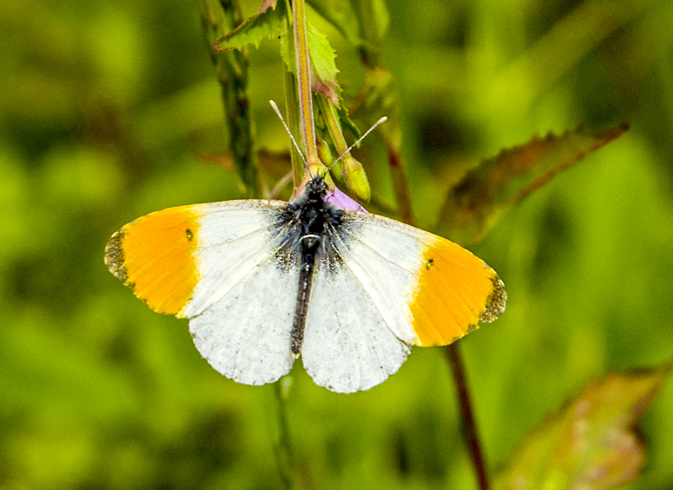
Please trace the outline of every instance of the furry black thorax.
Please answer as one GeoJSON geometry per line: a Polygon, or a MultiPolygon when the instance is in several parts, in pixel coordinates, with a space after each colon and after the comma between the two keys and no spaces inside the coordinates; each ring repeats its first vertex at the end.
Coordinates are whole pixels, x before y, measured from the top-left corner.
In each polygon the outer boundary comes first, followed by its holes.
{"type": "Polygon", "coordinates": [[[289,226],[292,237],[291,241],[294,248],[304,256],[306,253],[315,255],[318,251],[319,246],[324,243],[326,229],[331,227],[338,228],[342,220],[342,210],[325,201],[328,189],[323,177],[314,177],[307,183],[304,193],[287,206],[283,218],[289,226]]]}

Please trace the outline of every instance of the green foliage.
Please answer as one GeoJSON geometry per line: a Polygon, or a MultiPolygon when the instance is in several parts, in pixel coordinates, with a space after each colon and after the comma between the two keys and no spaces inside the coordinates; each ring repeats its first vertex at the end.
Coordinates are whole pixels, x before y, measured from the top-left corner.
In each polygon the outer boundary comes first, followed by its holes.
{"type": "MultiPolygon", "coordinates": [[[[0,130],[0,306],[0,488],[279,488],[282,484],[274,445],[282,435],[274,387],[239,386],[214,372],[194,349],[184,321],[153,314],[108,272],[101,257],[108,235],[133,218],[167,206],[242,197],[235,175],[198,160],[197,153],[230,153],[220,91],[194,3],[115,0],[101,4],[9,1],[0,6],[1,107],[0,130]]],[[[550,131],[558,135],[581,124],[602,132],[629,120],[633,129],[556,178],[503,216],[477,251],[506,282],[510,300],[504,316],[461,341],[489,469],[511,458],[530,432],[567,399],[610,371],[658,365],[671,358],[673,308],[668,287],[673,270],[672,140],[673,102],[671,3],[664,0],[571,3],[531,1],[515,4],[485,0],[451,3],[388,0],[386,13],[381,2],[313,2],[308,18],[336,51],[343,105],[362,129],[384,114],[391,119],[364,142],[356,157],[363,163],[372,186],[372,209],[404,216],[386,157],[390,152],[404,158],[411,202],[419,227],[442,229],[446,221],[440,209],[449,190],[476,161],[550,131]]],[[[285,402],[294,461],[302,486],[318,488],[474,488],[474,477],[463,445],[451,381],[439,349],[416,349],[398,374],[369,392],[342,397],[315,386],[297,364],[285,402]]],[[[267,104],[285,97],[278,43],[271,38],[251,50],[247,90],[257,149],[269,150],[259,159],[261,190],[271,189],[287,170],[287,136],[267,104]]],[[[642,427],[648,464],[630,489],[665,489],[673,479],[673,385],[667,383],[644,417],[642,427]]],[[[261,2],[241,2],[243,20],[257,13],[261,2]]]]}
{"type": "Polygon", "coordinates": [[[217,39],[214,46],[216,51],[224,51],[232,49],[241,49],[252,43],[256,48],[264,40],[277,38],[285,34],[287,27],[287,16],[286,1],[281,1],[250,17],[239,26],[223,35],[217,39]]]}

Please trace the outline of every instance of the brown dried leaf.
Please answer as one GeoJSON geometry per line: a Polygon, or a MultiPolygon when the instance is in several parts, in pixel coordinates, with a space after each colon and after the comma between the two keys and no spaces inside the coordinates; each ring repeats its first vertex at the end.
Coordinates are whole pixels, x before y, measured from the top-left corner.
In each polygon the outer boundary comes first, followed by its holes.
{"type": "Polygon", "coordinates": [[[559,136],[549,133],[544,139],[537,136],[526,144],[505,150],[495,157],[485,160],[468,172],[460,182],[450,189],[440,215],[440,229],[461,243],[473,243],[479,241],[504,212],[536,190],[542,187],[561,171],[575,164],[583,158],[624,133],[628,128],[627,123],[615,128],[597,131],[587,130],[582,127],[567,131],[559,136]]]}
{"type": "Polygon", "coordinates": [[[525,438],[508,462],[496,473],[493,490],[562,489],[603,490],[615,488],[637,478],[645,460],[645,448],[635,429],[637,423],[651,404],[673,366],[670,362],[664,366],[625,374],[614,372],[602,380],[590,385],[577,397],[569,402],[556,414],[550,417],[525,438]]]}

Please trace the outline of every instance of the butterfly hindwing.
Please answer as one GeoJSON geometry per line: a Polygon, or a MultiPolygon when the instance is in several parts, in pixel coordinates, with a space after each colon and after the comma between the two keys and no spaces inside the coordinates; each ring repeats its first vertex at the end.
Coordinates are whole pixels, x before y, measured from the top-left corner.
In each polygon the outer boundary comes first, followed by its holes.
{"type": "Polygon", "coordinates": [[[189,328],[197,348],[203,357],[219,372],[229,378],[242,383],[256,385],[275,381],[290,371],[294,360],[291,350],[291,329],[296,303],[296,294],[298,283],[298,274],[279,269],[274,261],[268,259],[268,254],[267,259],[251,268],[226,291],[220,298],[198,314],[190,318],[189,328]]]}
{"type": "Polygon", "coordinates": [[[382,382],[399,369],[409,354],[410,348],[396,336],[363,284],[348,266],[345,257],[342,266],[333,267],[326,258],[317,264],[306,320],[306,326],[301,354],[305,368],[316,384],[337,392],[349,393],[368,389],[382,382]]]}

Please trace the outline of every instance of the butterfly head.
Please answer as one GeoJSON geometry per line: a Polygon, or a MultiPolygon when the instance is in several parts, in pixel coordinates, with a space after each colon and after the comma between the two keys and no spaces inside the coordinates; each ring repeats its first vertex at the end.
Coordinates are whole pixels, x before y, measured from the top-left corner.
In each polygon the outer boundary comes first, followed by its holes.
{"type": "Polygon", "coordinates": [[[305,194],[310,202],[324,201],[329,190],[327,184],[323,176],[315,176],[310,179],[307,184],[305,190],[305,194]]]}
{"type": "Polygon", "coordinates": [[[339,189],[336,185],[327,181],[327,178],[317,174],[317,176],[311,176],[295,192],[295,196],[290,202],[296,206],[298,206],[310,203],[315,204],[322,202],[328,204],[332,207],[338,209],[366,212],[366,209],[339,189]]]}

